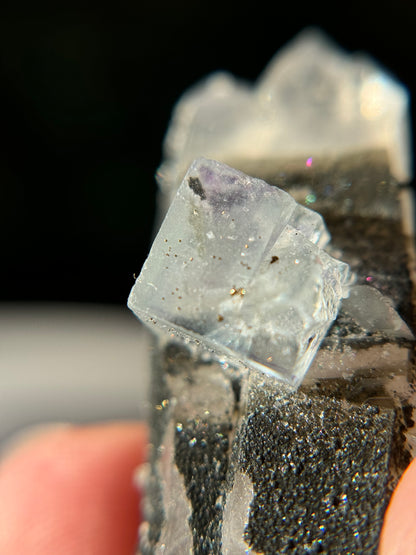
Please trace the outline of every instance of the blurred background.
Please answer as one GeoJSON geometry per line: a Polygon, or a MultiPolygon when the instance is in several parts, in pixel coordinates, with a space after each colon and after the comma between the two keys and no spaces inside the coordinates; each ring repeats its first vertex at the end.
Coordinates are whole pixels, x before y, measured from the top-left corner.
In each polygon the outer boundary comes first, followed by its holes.
{"type": "Polygon", "coordinates": [[[1,215],[0,222],[0,440],[25,426],[52,420],[87,421],[110,418],[144,418],[149,355],[140,325],[125,307],[127,296],[146,256],[151,235],[156,189],[154,174],[162,156],[161,146],[173,105],[184,90],[211,71],[223,69],[253,81],[275,52],[299,31],[310,24],[320,26],[345,49],[368,51],[415,94],[416,47],[414,40],[415,3],[405,0],[390,3],[356,0],[329,9],[327,3],[249,4],[213,1],[202,4],[186,0],[174,2],[125,2],[107,10],[80,10],[57,5],[44,11],[39,6],[4,8],[0,18],[0,104],[1,115],[0,182],[1,215]]]}

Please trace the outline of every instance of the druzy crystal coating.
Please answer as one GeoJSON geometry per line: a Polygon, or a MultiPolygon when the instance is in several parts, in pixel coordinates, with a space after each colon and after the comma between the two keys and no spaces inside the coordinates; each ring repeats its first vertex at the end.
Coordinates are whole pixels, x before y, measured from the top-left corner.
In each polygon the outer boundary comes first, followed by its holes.
{"type": "Polygon", "coordinates": [[[217,161],[198,159],[190,167],[173,201],[129,298],[129,305],[138,317],[155,331],[201,342],[219,357],[228,357],[231,361],[278,374],[290,383],[296,384],[301,381],[330,325],[335,318],[342,297],[346,295],[349,272],[348,265],[333,258],[322,249],[329,242],[329,234],[320,214],[298,204],[288,193],[259,179],[252,178],[217,161]]]}

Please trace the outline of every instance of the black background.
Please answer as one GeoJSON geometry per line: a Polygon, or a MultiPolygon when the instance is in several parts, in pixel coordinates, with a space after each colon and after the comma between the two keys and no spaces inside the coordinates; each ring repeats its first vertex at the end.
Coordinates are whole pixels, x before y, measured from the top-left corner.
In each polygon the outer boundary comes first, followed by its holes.
{"type": "Polygon", "coordinates": [[[0,149],[0,301],[77,301],[125,303],[133,281],[133,273],[139,272],[149,246],[156,188],[153,176],[161,158],[161,144],[174,103],[185,89],[212,70],[225,69],[243,78],[254,80],[279,47],[307,25],[319,25],[347,50],[363,50],[372,54],[415,94],[415,10],[413,1],[400,0],[395,2],[341,2],[331,6],[312,3],[229,3],[211,2],[129,3],[90,11],[60,6],[43,10],[35,3],[28,8],[16,3],[13,8],[4,11],[0,21],[0,100],[2,145],[0,149]]]}

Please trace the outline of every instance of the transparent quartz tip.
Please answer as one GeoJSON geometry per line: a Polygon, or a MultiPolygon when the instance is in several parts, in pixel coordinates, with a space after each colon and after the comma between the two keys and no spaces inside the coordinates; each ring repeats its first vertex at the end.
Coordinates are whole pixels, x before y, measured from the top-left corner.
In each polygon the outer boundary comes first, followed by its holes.
{"type": "Polygon", "coordinates": [[[236,167],[241,160],[245,163],[291,157],[339,156],[369,150],[385,150],[388,154],[392,173],[398,181],[408,181],[411,174],[410,135],[408,115],[409,107],[409,95],[406,89],[366,54],[347,54],[318,29],[310,28],[303,31],[276,54],[253,86],[225,72],[217,72],[207,77],[184,93],[175,107],[164,145],[164,161],[158,171],[158,180],[164,195],[164,210],[168,206],[190,163],[199,156],[216,159],[236,167]]]}

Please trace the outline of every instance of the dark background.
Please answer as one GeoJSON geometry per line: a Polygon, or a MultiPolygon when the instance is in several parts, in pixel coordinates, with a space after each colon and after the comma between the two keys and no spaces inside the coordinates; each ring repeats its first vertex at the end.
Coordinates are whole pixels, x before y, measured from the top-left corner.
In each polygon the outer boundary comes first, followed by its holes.
{"type": "Polygon", "coordinates": [[[174,103],[185,89],[212,70],[224,69],[246,79],[254,80],[276,51],[306,25],[319,25],[347,50],[365,50],[375,57],[415,94],[415,10],[413,1],[398,0],[392,3],[359,2],[337,3],[331,8],[312,3],[251,3],[249,7],[240,3],[198,2],[142,3],[138,1],[89,12],[59,7],[42,11],[36,3],[28,9],[19,4],[4,12],[0,20],[0,104],[2,145],[0,149],[0,301],[77,301],[124,303],[148,250],[151,233],[155,191],[154,174],[161,159],[161,144],[174,103]]]}

